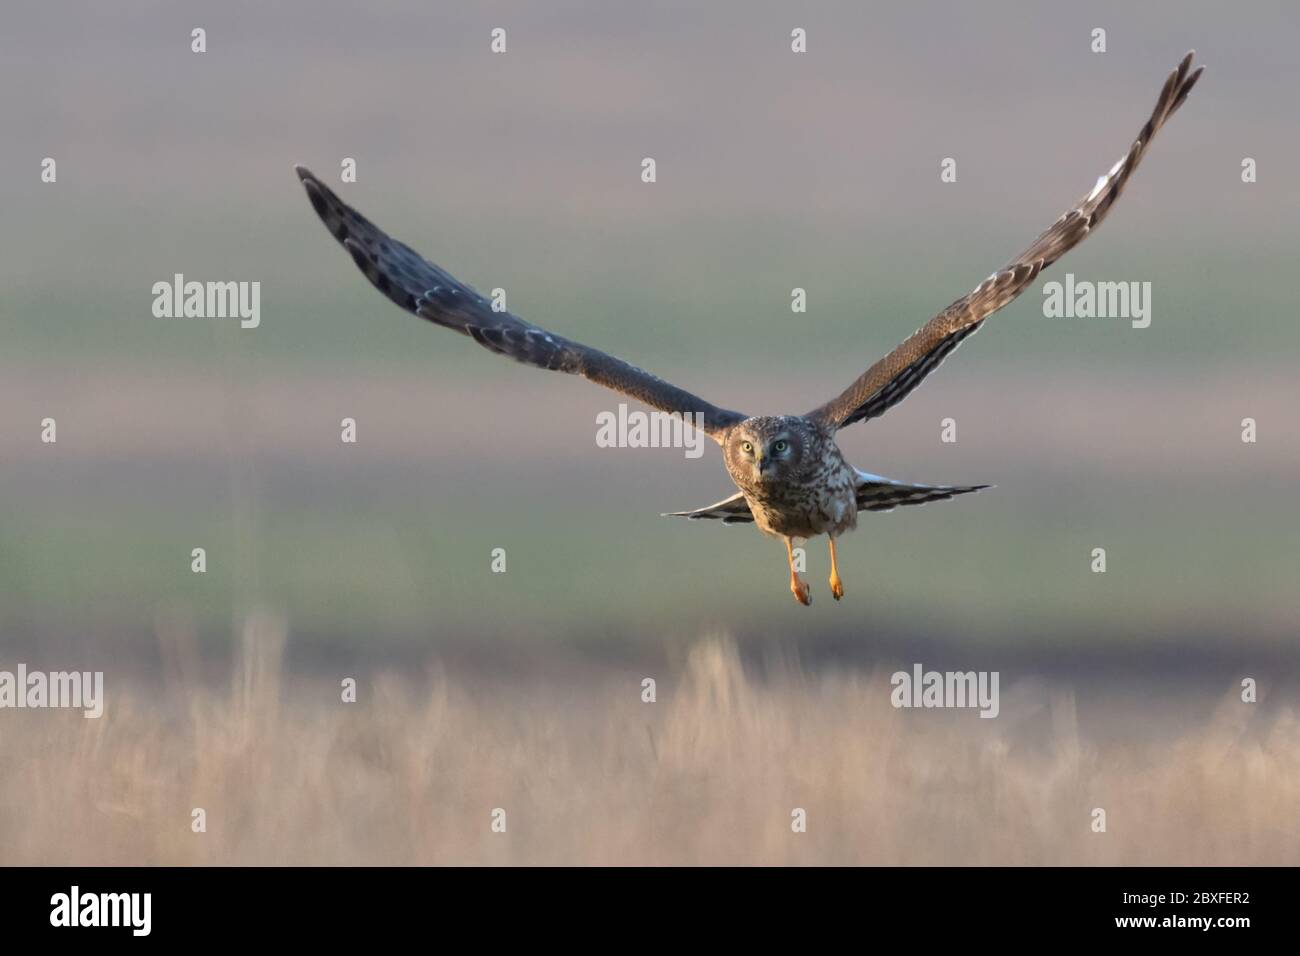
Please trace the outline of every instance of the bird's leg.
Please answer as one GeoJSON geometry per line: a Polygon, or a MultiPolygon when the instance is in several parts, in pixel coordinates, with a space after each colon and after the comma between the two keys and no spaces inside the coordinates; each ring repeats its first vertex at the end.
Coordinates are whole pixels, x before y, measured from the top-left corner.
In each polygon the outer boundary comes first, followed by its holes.
{"type": "Polygon", "coordinates": [[[812,603],[810,589],[807,583],[800,579],[795,569],[792,541],[788,536],[785,540],[790,571],[790,589],[796,600],[807,607],[812,603]]]}
{"type": "Polygon", "coordinates": [[[829,582],[833,597],[838,601],[844,596],[844,590],[842,581],[838,573],[836,557],[836,542],[834,537],[829,537],[829,544],[831,567],[829,582]]]}

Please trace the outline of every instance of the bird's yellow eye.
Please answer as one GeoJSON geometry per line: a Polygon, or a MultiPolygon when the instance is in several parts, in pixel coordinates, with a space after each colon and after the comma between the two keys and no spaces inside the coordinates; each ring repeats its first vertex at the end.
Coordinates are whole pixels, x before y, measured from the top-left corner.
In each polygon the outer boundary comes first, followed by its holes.
{"type": "Polygon", "coordinates": [[[744,441],[741,446],[743,451],[747,454],[751,454],[753,451],[753,444],[748,441],[744,441]]]}
{"type": "Polygon", "coordinates": [[[773,447],[774,451],[778,453],[782,453],[786,451],[789,446],[786,440],[778,440],[773,447]]]}

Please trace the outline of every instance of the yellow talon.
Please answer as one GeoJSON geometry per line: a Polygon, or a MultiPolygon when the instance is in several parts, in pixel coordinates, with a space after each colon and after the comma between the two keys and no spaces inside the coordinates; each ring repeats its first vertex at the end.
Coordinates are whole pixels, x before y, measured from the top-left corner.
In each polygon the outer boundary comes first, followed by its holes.
{"type": "Polygon", "coordinates": [[[811,590],[807,583],[800,579],[794,567],[793,549],[791,539],[786,539],[788,561],[790,570],[790,590],[797,601],[804,606],[810,606],[812,602],[811,590]]]}
{"type": "Polygon", "coordinates": [[[836,545],[834,537],[829,538],[829,544],[831,564],[831,571],[829,581],[830,586],[833,597],[838,601],[844,596],[844,589],[842,581],[838,573],[836,558],[836,545]]]}

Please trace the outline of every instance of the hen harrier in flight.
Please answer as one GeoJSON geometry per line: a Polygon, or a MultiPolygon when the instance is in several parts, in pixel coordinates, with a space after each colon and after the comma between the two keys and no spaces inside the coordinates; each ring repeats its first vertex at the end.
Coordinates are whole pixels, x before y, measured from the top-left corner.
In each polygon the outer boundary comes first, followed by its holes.
{"type": "Polygon", "coordinates": [[[947,499],[989,487],[912,485],[861,471],[846,463],[834,439],[838,429],[882,415],[899,402],[989,317],[1025,291],[1042,271],[1091,233],[1102,222],[1141,160],[1154,134],[1182,104],[1205,68],[1191,69],[1193,50],[1167,78],[1153,112],[1130,147],[1091,190],[1010,263],[942,311],[830,401],[802,415],[752,417],[717,406],[610,355],[552,333],[507,312],[494,312],[486,298],[373,225],[302,166],[296,169],[316,213],[369,280],[396,304],[420,317],[469,336],[486,349],[536,367],[579,375],[663,411],[689,417],[722,447],[726,469],[739,492],[713,505],[672,514],[694,519],[720,519],[723,523],[754,522],[763,533],[784,539],[790,568],[790,589],[799,603],[811,604],[810,589],[794,570],[793,543],[822,534],[829,535],[831,592],[838,601],[844,593],[836,562],[836,537],[856,527],[858,511],[879,511],[947,499]]]}

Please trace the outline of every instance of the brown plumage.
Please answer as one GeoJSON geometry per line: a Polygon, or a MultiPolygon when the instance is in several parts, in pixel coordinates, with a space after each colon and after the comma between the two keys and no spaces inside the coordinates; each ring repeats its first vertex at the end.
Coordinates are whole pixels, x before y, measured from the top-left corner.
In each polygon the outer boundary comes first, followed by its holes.
{"type": "Polygon", "coordinates": [[[836,565],[835,538],[856,526],[858,511],[877,511],[947,499],[989,486],[932,486],[908,484],[859,471],[846,463],[833,437],[840,427],[881,415],[904,398],[968,336],[1030,286],[1040,273],[1099,226],[1131,177],[1155,134],[1182,104],[1205,68],[1190,69],[1194,53],[1189,52],[1167,79],[1151,115],[1128,151],[1094,187],[1015,259],[929,321],[832,400],[802,416],[752,417],[719,407],[608,354],[564,338],[506,312],[494,311],[487,299],[372,224],[303,167],[296,168],[315,211],[368,279],[397,305],[429,321],[467,335],[488,350],[540,368],[576,374],[666,412],[692,417],[723,448],[725,465],[739,493],[705,508],[672,514],[727,523],[753,522],[764,532],[785,539],[793,594],[803,604],[811,603],[807,586],[796,574],[792,543],[825,533],[830,540],[832,593],[838,600],[844,593],[836,565]]]}
{"type": "Polygon", "coordinates": [[[840,395],[809,413],[808,417],[838,428],[878,416],[900,401],[989,316],[1004,307],[1029,287],[1041,272],[1084,239],[1102,222],[1144,155],[1155,134],[1181,105],[1205,69],[1190,70],[1194,54],[1191,50],[1168,76],[1152,114],[1127,152],[1094,187],[1009,264],[989,277],[972,291],[951,304],[885,357],[872,366],[840,395]]]}
{"type": "Polygon", "coordinates": [[[699,413],[707,433],[714,437],[746,416],[736,412],[720,409],[694,395],[613,356],[556,335],[507,312],[495,312],[485,297],[387,234],[347,204],[303,166],[295,167],[314,209],[333,236],[346,248],[356,265],[379,290],[398,305],[420,317],[470,337],[490,351],[539,368],[576,374],[664,411],[677,414],[699,413]]]}

